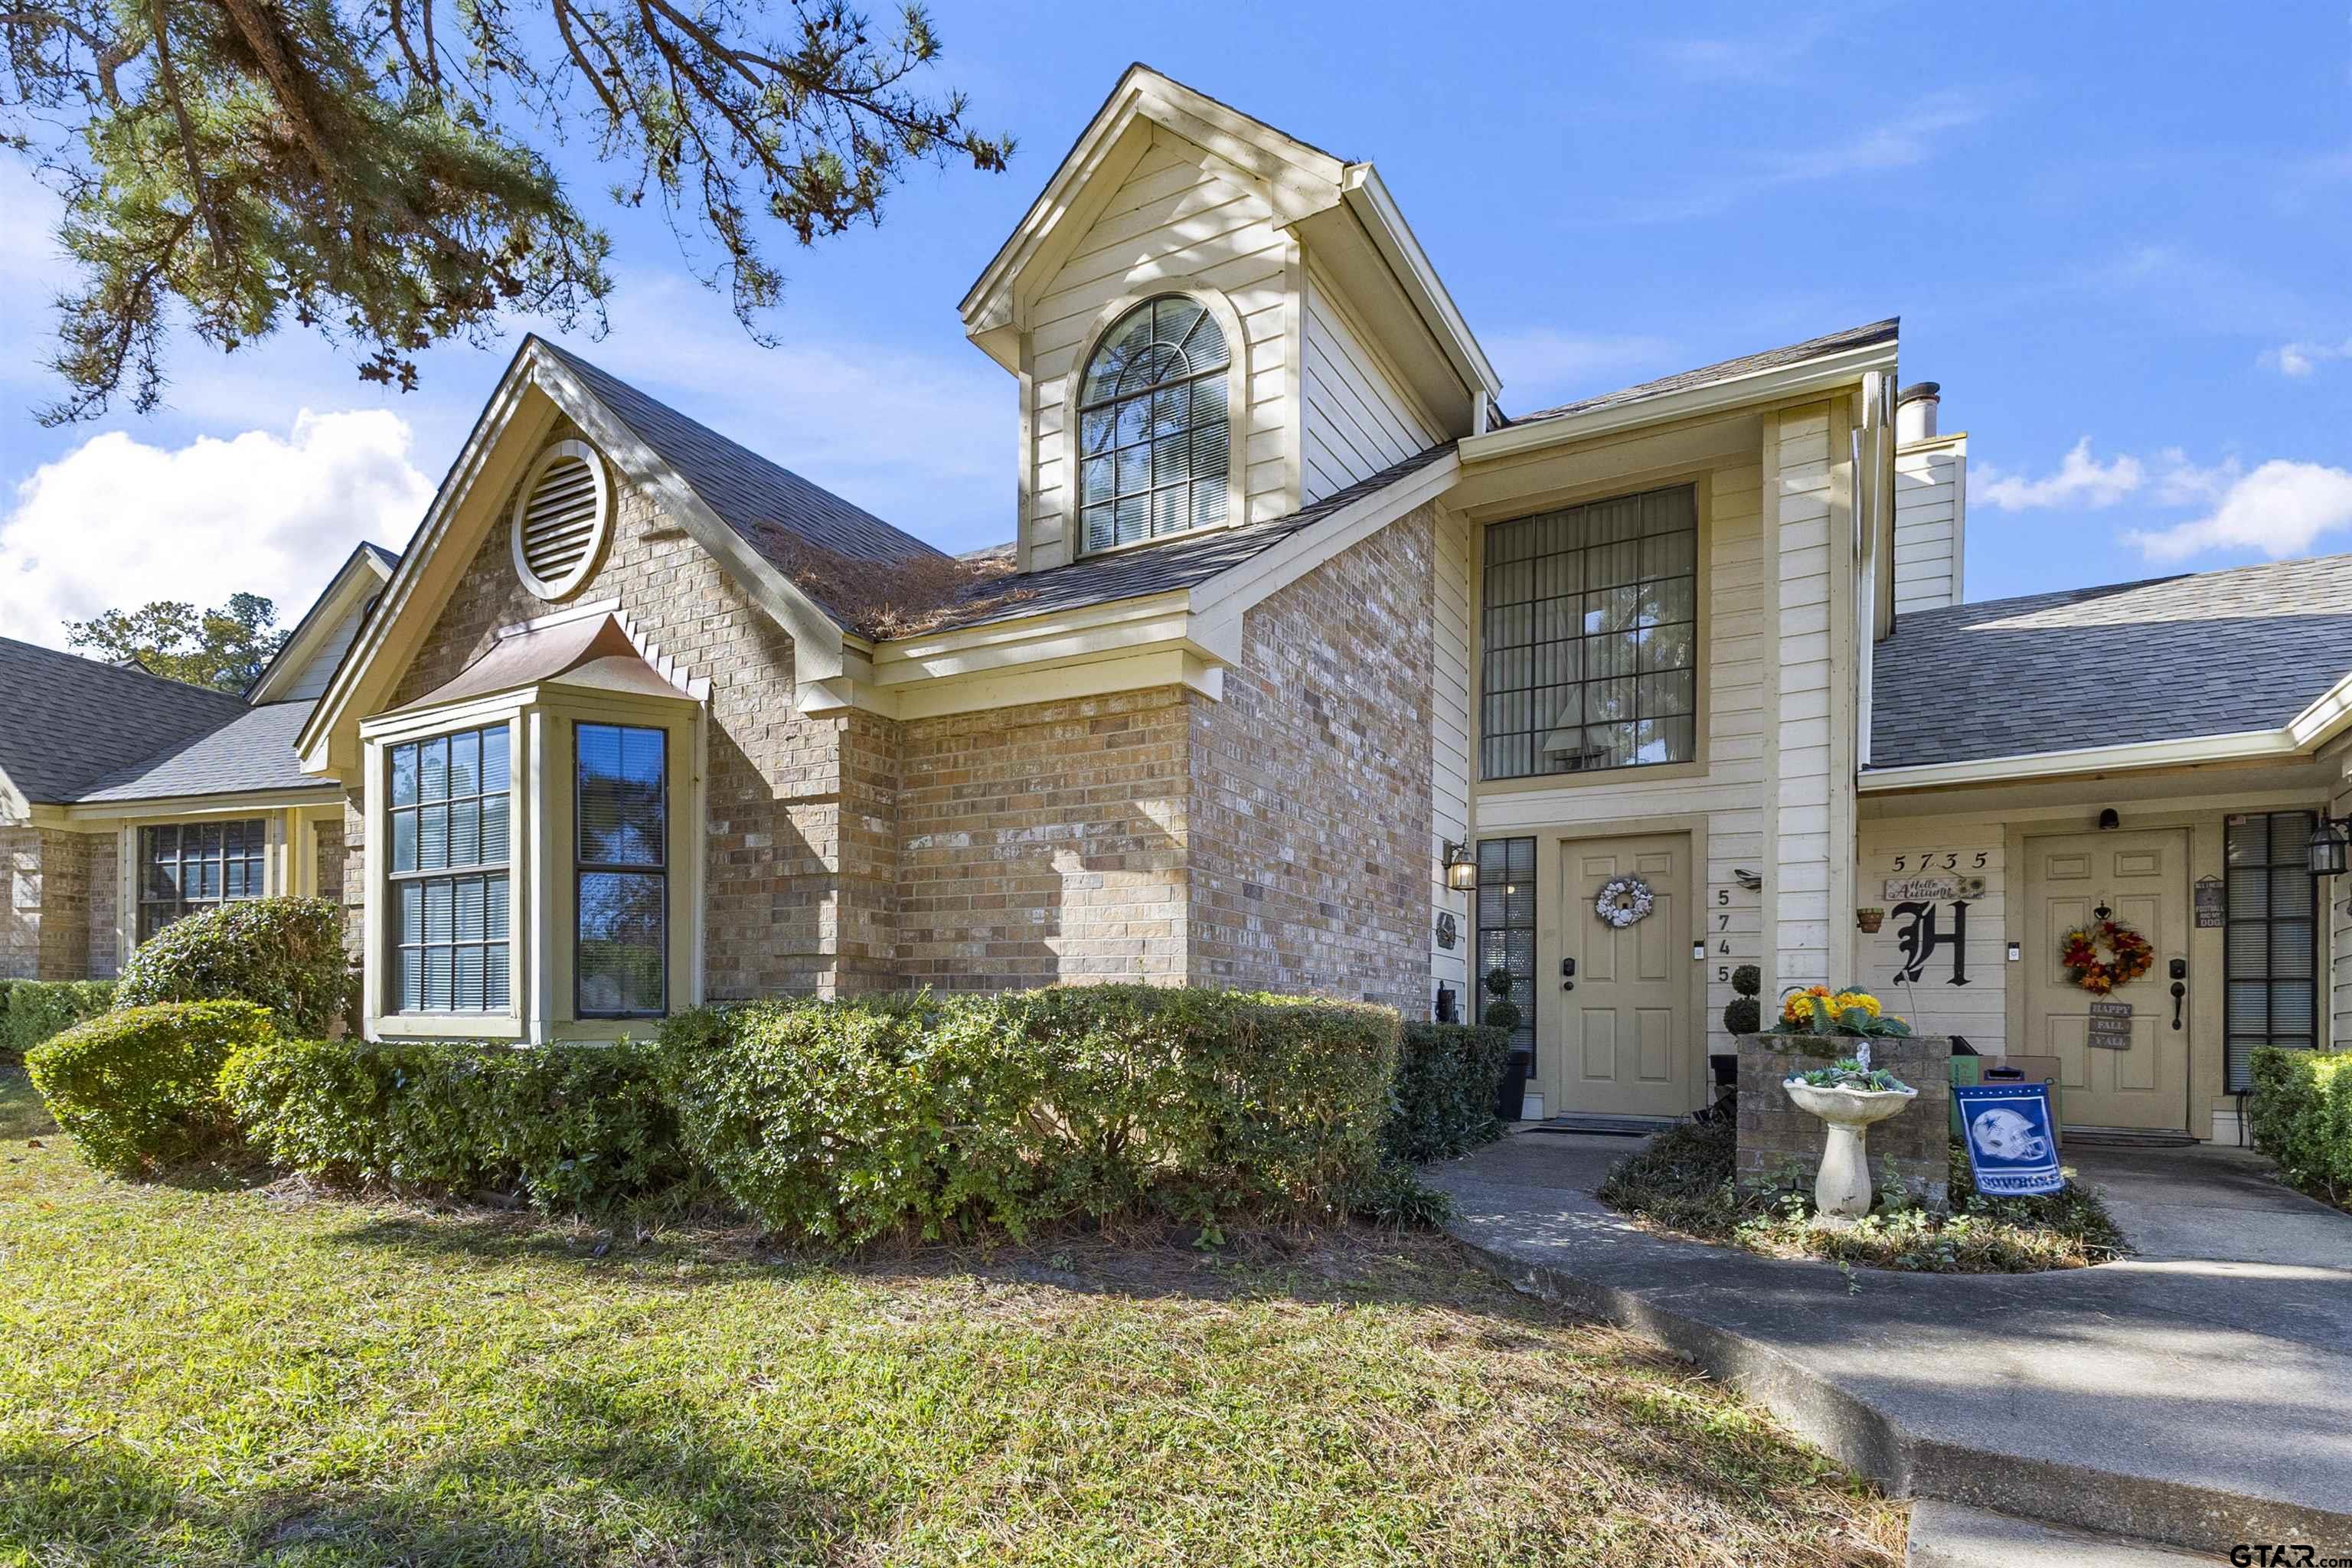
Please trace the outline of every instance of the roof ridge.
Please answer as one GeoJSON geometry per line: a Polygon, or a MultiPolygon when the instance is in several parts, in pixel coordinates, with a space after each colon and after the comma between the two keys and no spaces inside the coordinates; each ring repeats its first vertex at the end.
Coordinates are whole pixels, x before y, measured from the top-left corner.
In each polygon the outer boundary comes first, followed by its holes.
{"type": "Polygon", "coordinates": [[[1506,427],[1542,421],[1596,405],[1632,401],[1658,390],[1727,378],[1730,374],[1801,361],[1833,348],[1861,347],[1898,334],[1900,316],[1891,316],[1769,349],[1755,351],[1516,416],[1506,416],[1506,427]]]}
{"type": "Polygon", "coordinates": [[[2070,588],[2042,590],[1995,599],[1972,600],[1927,610],[1912,611],[1899,618],[1909,622],[1920,616],[1983,612],[2028,603],[2070,600],[2177,582],[2210,580],[2243,574],[2272,571],[2284,568],[2336,563],[2352,569],[2352,551],[2341,551],[2212,568],[2200,572],[2179,572],[2107,583],[2083,584],[2070,588]]]}

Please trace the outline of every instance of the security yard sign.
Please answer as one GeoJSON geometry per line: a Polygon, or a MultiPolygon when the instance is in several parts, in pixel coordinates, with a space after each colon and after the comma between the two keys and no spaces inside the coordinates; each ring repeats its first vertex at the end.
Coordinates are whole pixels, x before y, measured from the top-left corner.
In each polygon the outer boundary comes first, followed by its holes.
{"type": "Polygon", "coordinates": [[[2019,1196],[2055,1193],[2064,1187],[2045,1082],[1952,1086],[1951,1092],[1958,1105],[1973,1173],[1979,1192],[1990,1196],[2019,1196]]]}

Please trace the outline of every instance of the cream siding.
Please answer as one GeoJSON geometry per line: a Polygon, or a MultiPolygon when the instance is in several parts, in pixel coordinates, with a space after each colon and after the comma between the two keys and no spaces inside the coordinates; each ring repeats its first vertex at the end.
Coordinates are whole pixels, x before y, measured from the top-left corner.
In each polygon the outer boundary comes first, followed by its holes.
{"type": "MultiPolygon", "coordinates": [[[[1705,879],[1693,889],[1705,942],[1705,1031],[1709,1053],[1731,1049],[1720,1021],[1730,997],[1729,972],[1743,963],[1763,963],[1760,895],[1739,886],[1737,872],[1764,870],[1766,757],[1764,660],[1770,642],[1769,608],[1761,534],[1761,471],[1753,461],[1716,467],[1700,479],[1704,627],[1700,679],[1704,750],[1697,764],[1636,768],[1576,777],[1553,784],[1506,780],[1479,788],[1475,826],[1480,837],[1569,834],[1582,836],[1694,828],[1694,862],[1705,879]]],[[[1557,910],[1558,889],[1547,886],[1538,890],[1538,921],[1548,927],[1578,913],[1557,910]]],[[[1661,481],[1645,479],[1623,487],[1634,490],[1661,481]]]]}
{"type": "Polygon", "coordinates": [[[1302,431],[1301,436],[1303,500],[1311,502],[1429,447],[1444,438],[1437,425],[1404,390],[1384,358],[1370,348],[1370,335],[1358,328],[1347,305],[1311,263],[1306,271],[1302,431]]]}
{"type": "Polygon", "coordinates": [[[1433,984],[1454,986],[1460,994],[1464,1017],[1475,1018],[1480,1000],[1468,987],[1468,962],[1475,940],[1473,896],[1453,891],[1445,883],[1445,845],[1470,839],[1471,725],[1475,633],[1470,595],[1473,531],[1461,518],[1441,508],[1436,511],[1432,722],[1432,796],[1433,933],[1437,915],[1451,911],[1457,924],[1457,940],[1450,951],[1437,945],[1433,934],[1432,970],[1433,984]]]}
{"type": "Polygon", "coordinates": [[[1964,598],[1966,436],[1958,435],[1909,445],[1898,450],[1895,461],[1896,510],[1895,536],[1895,608],[1897,616],[1959,604],[1964,598]]]}
{"type": "Polygon", "coordinates": [[[363,617],[364,603],[353,606],[336,626],[332,633],[299,671],[282,694],[283,700],[314,700],[323,695],[332,674],[355,637],[363,617]]]}
{"type": "Polygon", "coordinates": [[[1851,724],[1851,715],[1833,712],[1844,681],[1835,671],[1835,650],[1850,628],[1836,625],[1838,561],[1832,546],[1842,510],[1832,463],[1832,409],[1815,405],[1782,414],[1767,426],[1767,531],[1779,615],[1767,648],[1775,671],[1767,705],[1774,729],[1769,924],[1776,957],[1765,989],[1830,982],[1834,911],[1850,901],[1851,866],[1839,828],[1852,820],[1853,781],[1850,764],[1840,770],[1838,720],[1851,724]]]}
{"type": "MultiPolygon", "coordinates": [[[[1921,1035],[1963,1035],[1981,1055],[2000,1055],[2007,1045],[2008,854],[2005,830],[1998,820],[1906,818],[1865,822],[1860,826],[1858,905],[1885,911],[1878,933],[1853,932],[1851,967],[1838,976],[1878,995],[1921,1035]],[[1906,963],[1901,945],[1904,922],[1894,912],[1899,901],[1885,891],[1888,882],[1937,875],[1984,879],[1983,895],[1968,900],[1962,969],[1967,984],[1955,985],[1951,947],[1938,948],[1912,982],[1897,981],[1906,963]]],[[[1954,923],[1949,900],[1935,900],[1940,928],[1948,934],[1954,923]]]]}
{"type": "Polygon", "coordinates": [[[1242,172],[1164,131],[1155,130],[1150,146],[1027,310],[1029,472],[1025,535],[1031,569],[1046,569],[1072,559],[1073,498],[1066,434],[1079,362],[1113,303],[1181,284],[1223,294],[1242,323],[1248,402],[1244,489],[1246,515],[1255,521],[1290,510],[1289,342],[1294,303],[1289,274],[1297,242],[1277,226],[1269,204],[1242,172]]]}

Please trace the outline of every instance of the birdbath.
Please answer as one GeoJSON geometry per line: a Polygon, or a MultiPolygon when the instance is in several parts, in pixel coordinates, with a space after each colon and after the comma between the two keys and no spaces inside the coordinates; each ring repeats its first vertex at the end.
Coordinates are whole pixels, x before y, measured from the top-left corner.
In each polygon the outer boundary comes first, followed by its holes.
{"type": "MultiPolygon", "coordinates": [[[[1873,1194],[1867,1162],[1867,1129],[1873,1124],[1899,1113],[1916,1098],[1917,1090],[1907,1086],[1882,1089],[1812,1084],[1792,1076],[1782,1082],[1784,1089],[1798,1107],[1826,1123],[1826,1141],[1813,1191],[1818,1213],[1834,1225],[1849,1224],[1869,1211],[1873,1194]]],[[[1868,1065],[1866,1046],[1857,1053],[1866,1071],[1868,1065]]]]}

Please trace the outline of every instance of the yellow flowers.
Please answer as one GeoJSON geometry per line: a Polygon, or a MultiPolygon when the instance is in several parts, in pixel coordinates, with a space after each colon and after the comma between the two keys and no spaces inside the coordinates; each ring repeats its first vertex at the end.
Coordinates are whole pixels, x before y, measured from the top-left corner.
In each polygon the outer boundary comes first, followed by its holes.
{"type": "Polygon", "coordinates": [[[1783,1025],[1802,1026],[1810,1024],[1818,1009],[1825,1009],[1828,1017],[1833,1020],[1843,1019],[1848,1012],[1858,1009],[1874,1020],[1882,1017],[1882,1005],[1877,998],[1867,993],[1852,989],[1833,991],[1828,985],[1815,985],[1788,994],[1782,1001],[1780,1018],[1783,1025]]]}

